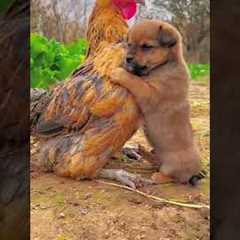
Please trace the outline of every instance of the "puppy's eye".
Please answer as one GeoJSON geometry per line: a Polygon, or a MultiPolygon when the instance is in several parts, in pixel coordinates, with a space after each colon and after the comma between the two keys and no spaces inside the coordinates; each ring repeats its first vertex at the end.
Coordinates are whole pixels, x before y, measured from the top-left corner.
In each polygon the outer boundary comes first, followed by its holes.
{"type": "Polygon", "coordinates": [[[127,43],[128,48],[131,48],[132,46],[132,44],[131,43],[127,43]]]}
{"type": "Polygon", "coordinates": [[[155,47],[147,44],[144,44],[140,47],[145,51],[150,50],[154,48],[155,47]]]}

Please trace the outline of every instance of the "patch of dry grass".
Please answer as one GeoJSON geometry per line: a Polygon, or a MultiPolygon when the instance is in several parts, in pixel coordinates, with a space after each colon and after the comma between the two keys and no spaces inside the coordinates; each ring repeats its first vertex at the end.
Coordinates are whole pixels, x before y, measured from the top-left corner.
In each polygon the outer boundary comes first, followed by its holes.
{"type": "Polygon", "coordinates": [[[210,135],[210,128],[209,109],[210,111],[209,104],[209,78],[205,77],[199,80],[203,84],[199,84],[195,82],[194,81],[190,87],[190,101],[192,109],[191,112],[191,120],[195,136],[196,139],[199,146],[202,158],[202,162],[204,167],[207,171],[209,171],[209,167],[210,145],[209,139],[210,135]]]}

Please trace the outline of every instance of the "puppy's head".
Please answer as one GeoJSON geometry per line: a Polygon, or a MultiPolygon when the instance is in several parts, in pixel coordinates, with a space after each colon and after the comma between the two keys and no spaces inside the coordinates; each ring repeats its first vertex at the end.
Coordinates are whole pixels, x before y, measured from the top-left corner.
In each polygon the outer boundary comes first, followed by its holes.
{"type": "Polygon", "coordinates": [[[171,25],[167,23],[162,21],[150,20],[146,20],[134,26],[129,30],[127,40],[127,52],[124,65],[125,69],[139,76],[148,75],[151,71],[157,67],[167,63],[169,61],[174,59],[179,51],[179,47],[181,43],[181,37],[178,31],[171,25]]]}

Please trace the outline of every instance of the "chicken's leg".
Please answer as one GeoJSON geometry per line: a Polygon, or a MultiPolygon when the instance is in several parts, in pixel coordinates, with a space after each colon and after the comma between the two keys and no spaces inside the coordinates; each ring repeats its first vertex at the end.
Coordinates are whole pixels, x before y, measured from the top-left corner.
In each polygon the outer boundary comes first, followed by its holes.
{"type": "Polygon", "coordinates": [[[139,175],[127,172],[127,171],[120,169],[102,169],[99,174],[99,177],[117,181],[121,183],[134,189],[147,185],[151,184],[155,184],[154,183],[152,180],[144,178],[139,175]]]}

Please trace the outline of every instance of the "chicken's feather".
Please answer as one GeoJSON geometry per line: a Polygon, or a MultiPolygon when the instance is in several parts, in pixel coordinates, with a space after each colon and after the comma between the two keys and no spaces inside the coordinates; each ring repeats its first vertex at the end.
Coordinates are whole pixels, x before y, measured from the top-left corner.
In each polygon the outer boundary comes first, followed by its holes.
{"type": "Polygon", "coordinates": [[[107,47],[103,42],[100,47],[104,49],[96,56],[87,60],[73,76],[70,80],[65,82],[61,87],[54,90],[53,97],[37,126],[37,132],[42,135],[47,135],[54,132],[56,134],[64,131],[79,130],[84,126],[89,119],[104,118],[110,117],[114,115],[118,109],[122,108],[127,99],[132,97],[128,94],[127,90],[119,86],[112,84],[109,79],[112,69],[121,65],[124,52],[122,44],[112,45],[107,47]]]}
{"type": "Polygon", "coordinates": [[[94,53],[99,51],[98,46],[104,42],[108,42],[108,44],[110,44],[117,43],[122,41],[126,35],[128,31],[128,26],[126,22],[123,18],[120,12],[116,11],[116,9],[113,9],[113,6],[110,6],[103,8],[96,5],[90,17],[88,25],[87,34],[87,38],[89,43],[89,47],[88,56],[89,56],[94,53]]]}

